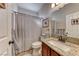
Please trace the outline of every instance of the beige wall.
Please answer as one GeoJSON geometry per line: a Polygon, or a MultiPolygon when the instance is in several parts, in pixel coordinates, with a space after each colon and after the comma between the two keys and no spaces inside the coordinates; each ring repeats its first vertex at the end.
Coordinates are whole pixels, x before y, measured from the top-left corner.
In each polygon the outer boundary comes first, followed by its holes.
{"type": "Polygon", "coordinates": [[[51,10],[50,5],[49,3],[45,3],[39,11],[39,16],[44,18],[49,16],[49,11],[51,10]]]}

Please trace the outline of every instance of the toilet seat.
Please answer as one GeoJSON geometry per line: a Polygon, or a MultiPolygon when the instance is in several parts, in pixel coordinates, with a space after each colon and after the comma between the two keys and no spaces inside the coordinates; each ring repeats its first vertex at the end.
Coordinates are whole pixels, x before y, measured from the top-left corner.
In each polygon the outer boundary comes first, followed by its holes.
{"type": "Polygon", "coordinates": [[[40,41],[39,41],[32,43],[32,48],[40,48],[42,44],[40,41]]]}

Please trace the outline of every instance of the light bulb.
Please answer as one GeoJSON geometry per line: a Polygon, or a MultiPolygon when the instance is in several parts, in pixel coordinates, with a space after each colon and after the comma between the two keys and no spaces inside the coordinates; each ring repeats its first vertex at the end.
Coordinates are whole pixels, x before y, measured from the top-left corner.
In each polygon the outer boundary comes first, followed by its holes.
{"type": "Polygon", "coordinates": [[[51,6],[51,8],[54,8],[55,7],[55,3],[52,3],[51,6]]]}
{"type": "Polygon", "coordinates": [[[56,3],[56,5],[59,5],[61,3],[56,3]]]}

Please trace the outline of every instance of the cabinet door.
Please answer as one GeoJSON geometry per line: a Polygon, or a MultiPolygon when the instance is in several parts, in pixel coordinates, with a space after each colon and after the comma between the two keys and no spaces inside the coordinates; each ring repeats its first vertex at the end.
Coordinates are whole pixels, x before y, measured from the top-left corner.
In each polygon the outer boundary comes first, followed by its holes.
{"type": "Polygon", "coordinates": [[[60,56],[58,53],[51,49],[51,56],[60,56]]]}
{"type": "Polygon", "coordinates": [[[42,43],[42,56],[50,56],[50,48],[44,43],[42,43]]]}
{"type": "Polygon", "coordinates": [[[47,56],[50,56],[50,47],[47,47],[47,56]]]}

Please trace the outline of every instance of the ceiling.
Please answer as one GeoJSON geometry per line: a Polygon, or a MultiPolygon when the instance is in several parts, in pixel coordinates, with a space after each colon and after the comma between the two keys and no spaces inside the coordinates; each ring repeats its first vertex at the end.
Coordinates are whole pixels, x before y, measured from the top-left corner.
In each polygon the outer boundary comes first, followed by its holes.
{"type": "Polygon", "coordinates": [[[19,3],[18,6],[25,9],[30,10],[36,12],[37,12],[41,9],[44,4],[45,3],[19,3]]]}
{"type": "Polygon", "coordinates": [[[58,7],[61,7],[65,4],[63,3],[61,4],[55,8],[51,8],[51,3],[19,3],[18,6],[27,10],[29,10],[35,12],[40,16],[38,17],[43,17],[44,18],[48,17],[54,12],[57,10],[62,9],[58,7]]]}

